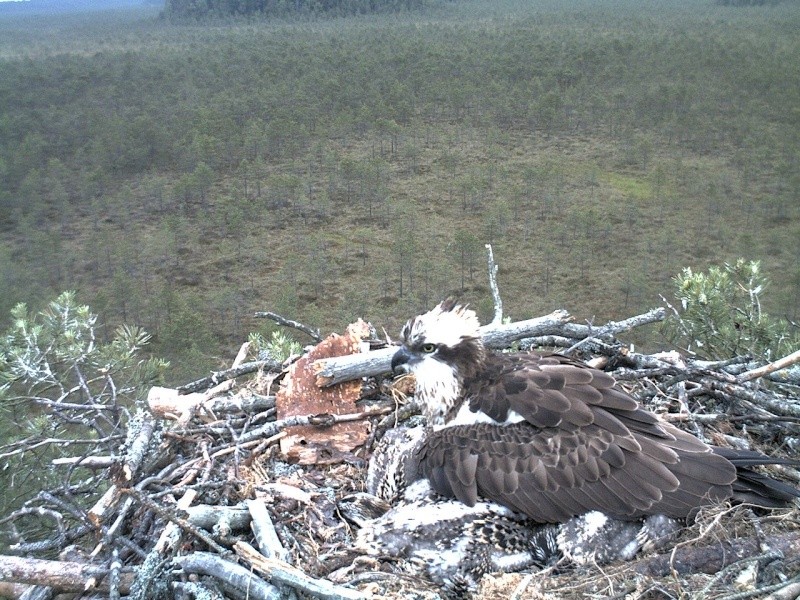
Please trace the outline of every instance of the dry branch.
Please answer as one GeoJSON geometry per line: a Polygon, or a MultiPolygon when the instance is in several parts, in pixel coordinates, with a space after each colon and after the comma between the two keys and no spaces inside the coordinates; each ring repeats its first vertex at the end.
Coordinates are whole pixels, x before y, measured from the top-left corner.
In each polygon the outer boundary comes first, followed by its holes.
{"type": "Polygon", "coordinates": [[[211,530],[221,523],[228,523],[233,529],[242,530],[246,528],[251,522],[251,515],[247,507],[243,506],[223,506],[207,505],[199,505],[191,506],[185,509],[187,516],[187,521],[197,527],[207,530],[211,530]]]}
{"type": "Polygon", "coordinates": [[[503,305],[497,281],[497,275],[499,268],[495,262],[491,244],[486,244],[485,248],[487,252],[487,258],[489,285],[492,294],[494,306],[494,315],[491,323],[495,325],[501,324],[503,319],[503,305]]]}
{"type": "Polygon", "coordinates": [[[799,350],[783,358],[758,368],[746,372],[741,374],[737,377],[737,382],[741,383],[766,376],[773,373],[780,371],[800,362],[800,350],[799,350]]]}
{"type": "Polygon", "coordinates": [[[283,369],[283,365],[273,360],[259,360],[242,364],[233,368],[221,371],[214,372],[210,375],[184,385],[178,388],[179,393],[183,394],[192,393],[207,389],[225,381],[233,379],[262,370],[268,371],[279,372],[283,369]]]}
{"type": "MultiPolygon", "coordinates": [[[[753,537],[740,539],[728,540],[706,546],[678,546],[668,553],[636,561],[629,566],[636,572],[653,577],[663,577],[674,573],[680,575],[692,573],[716,573],[739,560],[758,556],[763,553],[761,546],[763,540],[753,537]]],[[[800,556],[800,530],[769,537],[768,543],[772,551],[782,552],[786,556],[800,556]]]]}
{"type": "Polygon", "coordinates": [[[296,329],[305,333],[317,342],[323,341],[322,340],[319,329],[312,328],[297,321],[291,320],[269,311],[263,311],[254,313],[254,318],[266,318],[274,321],[280,325],[296,329]]]}
{"type": "Polygon", "coordinates": [[[275,558],[284,562],[288,562],[288,554],[281,543],[263,500],[261,499],[248,500],[247,505],[251,518],[252,516],[251,527],[261,554],[268,558],[275,558]]]}
{"type": "Polygon", "coordinates": [[[236,553],[245,560],[256,570],[262,573],[274,582],[290,586],[298,590],[324,600],[365,600],[371,596],[350,589],[335,585],[327,581],[310,577],[301,571],[282,561],[261,555],[251,546],[243,542],[238,542],[233,546],[236,553]]]}
{"type": "MultiPolygon", "coordinates": [[[[0,580],[5,582],[20,583],[51,587],[60,591],[68,591],[79,592],[87,590],[108,591],[109,587],[107,577],[110,569],[90,564],[75,562],[45,560],[12,556],[0,556],[0,580]]],[[[123,593],[129,592],[134,576],[131,571],[121,573],[119,587],[123,593]]]]}
{"type": "Polygon", "coordinates": [[[181,568],[184,572],[211,576],[247,594],[248,597],[254,600],[279,600],[282,596],[277,588],[262,580],[249,570],[231,561],[223,559],[219,555],[207,552],[195,552],[189,555],[177,557],[174,561],[175,565],[181,568]]]}

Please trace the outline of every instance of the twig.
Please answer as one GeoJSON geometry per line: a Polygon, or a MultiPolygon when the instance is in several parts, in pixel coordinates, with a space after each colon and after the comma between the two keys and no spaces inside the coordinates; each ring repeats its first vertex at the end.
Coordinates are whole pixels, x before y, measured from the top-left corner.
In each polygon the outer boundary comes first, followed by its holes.
{"type": "Polygon", "coordinates": [[[393,410],[387,407],[374,410],[370,410],[359,413],[355,413],[340,415],[331,414],[307,415],[300,415],[268,423],[241,436],[238,441],[239,444],[249,442],[255,439],[275,435],[282,429],[293,426],[304,425],[312,425],[320,427],[328,427],[336,423],[350,422],[362,420],[376,416],[381,416],[389,413],[393,410]]]}
{"type": "Polygon", "coordinates": [[[139,491],[132,488],[121,489],[121,493],[131,495],[141,504],[154,512],[159,516],[164,519],[174,523],[183,530],[200,539],[216,552],[223,556],[230,554],[230,551],[224,548],[211,538],[209,534],[195,526],[185,519],[179,517],[170,510],[159,505],[139,491]]]}
{"type": "MultiPolygon", "coordinates": [[[[36,585],[45,585],[63,591],[69,591],[82,592],[91,587],[97,590],[108,591],[109,583],[106,577],[109,573],[109,569],[90,564],[74,562],[44,560],[11,556],[0,556],[0,580],[8,582],[25,583],[36,585]]],[[[133,579],[133,574],[128,571],[120,573],[119,590],[124,593],[128,592],[133,579]]]]}
{"type": "Polygon", "coordinates": [[[180,393],[185,394],[201,391],[227,380],[237,378],[241,376],[255,372],[261,369],[272,371],[279,372],[283,369],[283,365],[273,360],[259,360],[245,363],[233,368],[221,371],[217,371],[206,377],[184,385],[177,388],[180,393]]]}
{"type": "Polygon", "coordinates": [[[322,340],[319,329],[314,329],[297,321],[291,320],[269,311],[264,311],[254,313],[254,318],[268,318],[283,326],[294,328],[308,335],[317,342],[321,342],[322,340]]]}
{"type": "Polygon", "coordinates": [[[795,417],[800,417],[800,404],[790,400],[779,400],[773,395],[757,390],[750,390],[734,384],[711,380],[709,377],[702,381],[710,389],[719,391],[730,397],[738,398],[746,400],[754,404],[771,413],[795,417]]]}
{"type": "Polygon", "coordinates": [[[763,590],[763,591],[772,593],[768,596],[763,599],[765,600],[795,600],[800,597],[800,577],[796,577],[792,579],[775,585],[763,590]]]}
{"type": "Polygon", "coordinates": [[[565,351],[565,354],[569,354],[582,345],[588,342],[599,342],[602,337],[613,336],[619,333],[624,332],[636,327],[656,322],[663,321],[665,317],[665,309],[662,307],[658,307],[647,312],[618,322],[612,321],[601,327],[595,328],[590,325],[571,324],[567,330],[572,330],[573,335],[570,337],[584,338],[565,351]]]}

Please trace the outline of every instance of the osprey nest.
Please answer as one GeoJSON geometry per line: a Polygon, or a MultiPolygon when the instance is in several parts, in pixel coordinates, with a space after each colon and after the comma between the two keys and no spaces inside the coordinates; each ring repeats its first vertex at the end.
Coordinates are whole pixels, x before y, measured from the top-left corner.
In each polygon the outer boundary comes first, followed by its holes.
{"type": "MultiPolygon", "coordinates": [[[[796,460],[800,449],[800,378],[795,370],[750,363],[747,358],[713,363],[690,360],[675,353],[648,355],[635,353],[615,337],[631,328],[664,319],[663,309],[597,328],[577,324],[562,310],[537,319],[480,328],[483,345],[496,350],[551,349],[613,376],[620,397],[632,396],[669,431],[674,427],[732,456],[769,456],[777,464],[748,464],[746,470],[758,482],[781,481],[788,493],[781,509],[720,501],[697,508],[688,520],[671,521],[667,531],[638,514],[630,521],[610,521],[602,515],[582,516],[565,523],[539,523],[480,496],[470,505],[420,488],[415,468],[420,441],[431,431],[414,397],[414,376],[393,376],[391,364],[398,347],[376,338],[371,327],[360,320],[341,335],[332,335],[282,364],[251,355],[246,343],[232,367],[178,389],[154,388],[127,425],[118,455],[97,455],[82,445],[74,460],[59,460],[65,474],[63,486],[43,491],[2,521],[14,544],[0,560],[0,596],[19,598],[221,598],[244,599],[311,598],[574,598],[595,597],[656,598],[800,598],[800,511],[790,496],[800,483],[796,460]],[[91,475],[79,483],[71,473],[78,466],[91,475]]],[[[310,329],[269,314],[284,325],[310,329]]],[[[509,483],[493,479],[501,491],[509,483]]],[[[422,352],[434,351],[422,340],[422,352]]]]}

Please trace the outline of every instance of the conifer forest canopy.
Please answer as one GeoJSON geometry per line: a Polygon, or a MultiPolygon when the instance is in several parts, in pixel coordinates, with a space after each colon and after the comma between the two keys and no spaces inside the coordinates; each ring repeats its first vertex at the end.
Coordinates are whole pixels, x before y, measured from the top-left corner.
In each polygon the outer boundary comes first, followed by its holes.
{"type": "MultiPolygon", "coordinates": [[[[166,7],[46,17],[0,16],[0,326],[8,328],[12,306],[23,300],[34,310],[68,289],[99,315],[108,339],[122,322],[140,326],[153,335],[150,351],[173,362],[168,377],[178,382],[227,363],[250,332],[269,333],[269,326],[251,316],[266,309],[331,332],[362,316],[395,337],[403,321],[451,294],[471,303],[486,321],[493,307],[485,276],[484,244],[492,243],[507,313],[517,319],[565,308],[580,319],[601,323],[655,307],[674,295],[674,278],[683,269],[757,259],[771,283],[763,296],[770,314],[796,321],[800,304],[800,36],[800,2],[786,1],[753,6],[711,0],[530,2],[526,0],[373,2],[169,0],[166,7]]],[[[654,347],[663,343],[654,329],[636,340],[654,347]]]]}

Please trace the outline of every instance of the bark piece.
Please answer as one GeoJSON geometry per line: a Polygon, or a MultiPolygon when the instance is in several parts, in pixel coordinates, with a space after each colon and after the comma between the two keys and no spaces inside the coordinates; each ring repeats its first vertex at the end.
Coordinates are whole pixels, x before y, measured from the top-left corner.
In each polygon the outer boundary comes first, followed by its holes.
{"type": "MultiPolygon", "coordinates": [[[[370,326],[360,320],[348,326],[345,335],[332,334],[291,366],[276,396],[277,419],[286,419],[290,417],[322,414],[335,415],[350,414],[360,412],[355,403],[360,397],[361,381],[350,381],[323,389],[317,386],[314,362],[320,359],[360,353],[362,340],[370,335],[370,326]]],[[[304,464],[329,464],[341,461],[342,453],[348,453],[364,443],[368,435],[368,421],[335,423],[328,427],[306,426],[296,426],[287,429],[288,435],[280,441],[282,451],[289,461],[304,464]]]]}

